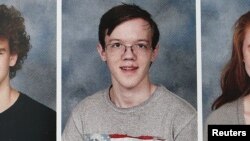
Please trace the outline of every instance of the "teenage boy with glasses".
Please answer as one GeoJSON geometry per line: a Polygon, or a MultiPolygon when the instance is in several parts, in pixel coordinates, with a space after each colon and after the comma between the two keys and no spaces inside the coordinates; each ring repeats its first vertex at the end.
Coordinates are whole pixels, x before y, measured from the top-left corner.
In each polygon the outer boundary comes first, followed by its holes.
{"type": "Polygon", "coordinates": [[[159,31],[157,26],[148,12],[135,5],[123,4],[112,8],[102,16],[99,27],[99,43],[96,47],[101,58],[107,65],[110,71],[112,83],[109,88],[98,92],[93,95],[86,98],[77,105],[73,111],[68,121],[63,133],[63,141],[98,140],[113,140],[117,139],[140,140],[156,140],[179,141],[197,141],[197,131],[196,110],[184,100],[179,97],[168,90],[163,86],[154,84],[150,81],[149,74],[149,70],[151,65],[155,60],[157,56],[159,48],[159,31]]]}

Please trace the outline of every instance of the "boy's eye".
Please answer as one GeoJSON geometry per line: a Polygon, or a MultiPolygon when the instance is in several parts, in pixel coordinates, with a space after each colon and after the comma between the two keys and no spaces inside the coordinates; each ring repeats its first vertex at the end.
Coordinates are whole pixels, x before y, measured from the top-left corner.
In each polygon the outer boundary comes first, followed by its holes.
{"type": "Polygon", "coordinates": [[[1,49],[0,54],[4,54],[4,50],[2,50],[1,49]]]}
{"type": "Polygon", "coordinates": [[[114,43],[114,45],[113,43],[111,47],[115,48],[119,48],[123,45],[120,43],[114,43]]]}
{"type": "Polygon", "coordinates": [[[146,45],[142,44],[138,44],[136,45],[138,48],[142,48],[146,49],[148,47],[146,45]]]}

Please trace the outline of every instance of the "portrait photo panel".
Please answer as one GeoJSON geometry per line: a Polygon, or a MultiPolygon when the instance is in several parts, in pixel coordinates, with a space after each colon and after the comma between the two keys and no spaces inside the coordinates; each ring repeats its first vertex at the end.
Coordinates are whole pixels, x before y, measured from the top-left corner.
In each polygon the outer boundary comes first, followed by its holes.
{"type": "Polygon", "coordinates": [[[83,0],[76,0],[72,1],[62,0],[62,130],[63,130],[73,108],[83,99],[102,89],[109,87],[111,83],[110,74],[108,67],[101,59],[97,51],[98,39],[98,28],[101,16],[108,10],[114,6],[124,3],[135,4],[147,10],[158,25],[160,33],[159,46],[159,52],[158,56],[150,68],[150,78],[153,84],[162,84],[168,89],[187,101],[197,109],[196,66],[196,28],[195,24],[196,20],[195,0],[182,1],[169,1],[161,0],[157,1],[145,0],[146,1],[132,0],[119,1],[113,0],[103,1],[95,0],[91,1],[83,0]]]}
{"type": "Polygon", "coordinates": [[[28,53],[27,59],[25,59],[21,69],[16,72],[15,78],[11,79],[12,86],[18,90],[28,95],[34,99],[56,111],[56,28],[57,24],[56,17],[56,9],[57,5],[56,1],[50,0],[39,0],[35,1],[31,0],[21,0],[23,1],[15,0],[1,0],[1,4],[4,4],[8,6],[13,6],[20,11],[25,20],[24,22],[27,34],[30,36],[30,40],[31,48],[28,53]]]}

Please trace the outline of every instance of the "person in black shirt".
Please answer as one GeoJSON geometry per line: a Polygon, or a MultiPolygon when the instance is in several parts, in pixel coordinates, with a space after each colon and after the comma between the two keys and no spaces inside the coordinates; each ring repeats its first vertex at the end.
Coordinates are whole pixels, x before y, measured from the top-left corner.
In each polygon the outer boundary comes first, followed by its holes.
{"type": "Polygon", "coordinates": [[[14,8],[13,6],[9,7],[5,5],[0,5],[0,141],[56,141],[56,112],[42,104],[32,99],[25,94],[19,91],[12,87],[10,83],[10,79],[14,78],[17,70],[21,69],[22,65],[24,61],[27,57],[28,52],[31,48],[30,39],[29,35],[25,31],[24,19],[19,11],[14,8]]]}

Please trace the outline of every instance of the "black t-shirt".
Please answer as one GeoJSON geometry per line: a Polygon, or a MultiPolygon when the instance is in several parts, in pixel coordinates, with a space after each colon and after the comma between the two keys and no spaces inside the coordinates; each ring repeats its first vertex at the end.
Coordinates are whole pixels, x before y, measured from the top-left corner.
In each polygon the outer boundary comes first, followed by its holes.
{"type": "Polygon", "coordinates": [[[16,102],[8,109],[1,113],[0,114],[0,141],[56,141],[56,112],[53,110],[32,99],[26,95],[21,93],[18,98],[16,102]]]}

